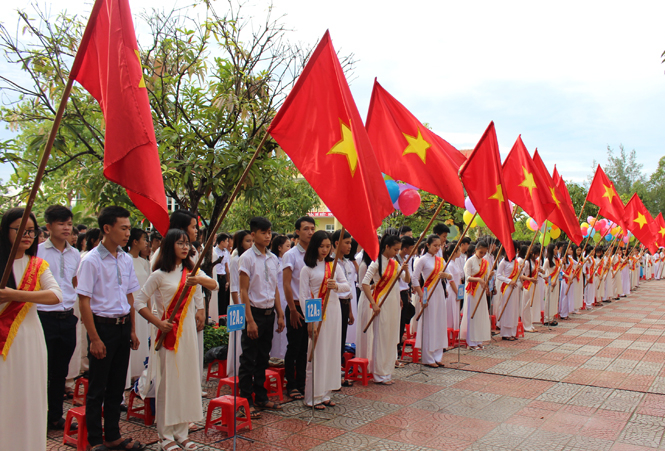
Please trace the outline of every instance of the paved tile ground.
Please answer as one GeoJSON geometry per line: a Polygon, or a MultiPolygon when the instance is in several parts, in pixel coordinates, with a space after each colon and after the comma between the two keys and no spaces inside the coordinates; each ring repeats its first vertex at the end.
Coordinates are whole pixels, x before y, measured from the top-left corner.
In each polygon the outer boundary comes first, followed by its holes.
{"type": "MultiPolygon", "coordinates": [[[[396,371],[396,384],[392,386],[358,385],[341,391],[333,397],[338,406],[316,414],[308,426],[311,413],[298,402],[287,403],[280,414],[263,413],[263,419],[254,422],[253,431],[244,430],[240,433],[256,442],[238,441],[238,450],[340,450],[552,450],[630,450],[665,449],[665,290],[665,281],[641,283],[638,291],[623,299],[574,317],[549,330],[541,326],[538,332],[515,342],[495,340],[482,351],[449,352],[445,354],[446,368],[433,369],[411,364],[396,371]],[[458,359],[467,365],[456,365],[458,359]]],[[[151,444],[150,450],[158,450],[156,430],[133,420],[122,424],[124,433],[151,444]]],[[[232,442],[218,442],[227,436],[220,432],[205,435],[200,427],[189,436],[205,450],[233,449],[232,442]]],[[[50,433],[49,450],[74,449],[62,444],[61,434],[50,433]]],[[[216,382],[209,382],[209,398],[215,394],[216,382]]]]}

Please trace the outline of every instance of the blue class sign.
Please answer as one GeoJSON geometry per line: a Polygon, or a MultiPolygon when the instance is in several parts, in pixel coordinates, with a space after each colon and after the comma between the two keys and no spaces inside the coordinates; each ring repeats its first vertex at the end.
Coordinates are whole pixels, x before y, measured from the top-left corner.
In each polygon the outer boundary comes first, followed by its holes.
{"type": "Polygon", "coordinates": [[[315,299],[307,299],[305,302],[305,320],[307,323],[314,322],[318,322],[322,320],[322,300],[320,297],[315,299]]]}
{"type": "Polygon", "coordinates": [[[465,290],[465,283],[458,285],[457,299],[460,300],[464,298],[465,290]]]}
{"type": "Polygon", "coordinates": [[[230,332],[242,330],[245,328],[245,304],[230,305],[227,310],[227,330],[230,332]]]}

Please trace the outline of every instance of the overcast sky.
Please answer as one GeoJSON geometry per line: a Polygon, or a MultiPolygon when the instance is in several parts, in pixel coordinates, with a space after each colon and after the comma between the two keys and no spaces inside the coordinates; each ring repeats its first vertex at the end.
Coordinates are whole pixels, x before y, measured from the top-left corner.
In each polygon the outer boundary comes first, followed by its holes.
{"type": "MultiPolygon", "coordinates": [[[[622,142],[627,149],[636,149],[638,162],[643,164],[645,173],[652,173],[665,149],[665,65],[661,63],[661,54],[665,48],[665,1],[561,1],[557,2],[509,1],[356,1],[275,0],[273,14],[284,15],[284,23],[293,30],[290,40],[314,45],[328,28],[337,51],[356,54],[357,63],[351,87],[362,117],[366,116],[374,77],[423,122],[428,122],[437,133],[459,149],[473,148],[491,120],[495,121],[501,152],[505,156],[520,133],[531,154],[537,147],[551,172],[555,163],[565,179],[581,182],[591,173],[593,160],[605,163],[607,145],[617,149],[622,142]]],[[[64,9],[85,15],[89,14],[93,2],[82,2],[76,7],[69,0],[46,1],[53,11],[64,9]]],[[[129,0],[134,13],[153,6],[188,5],[188,1],[129,0]]],[[[0,20],[14,27],[16,15],[5,4],[0,11],[0,20]]],[[[251,2],[249,10],[257,17],[263,17],[268,2],[251,2]]],[[[7,63],[0,63],[0,72],[7,73],[7,63]]],[[[7,176],[6,169],[0,169],[0,179],[7,176]]],[[[226,3],[219,0],[215,4],[220,10],[226,3]]],[[[9,135],[2,129],[0,137],[5,138],[9,135]]]]}

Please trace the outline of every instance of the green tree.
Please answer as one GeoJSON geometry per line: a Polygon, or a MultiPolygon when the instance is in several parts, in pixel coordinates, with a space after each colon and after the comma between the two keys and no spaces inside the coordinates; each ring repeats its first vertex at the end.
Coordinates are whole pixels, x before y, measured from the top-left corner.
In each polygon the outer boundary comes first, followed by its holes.
{"type": "MultiPolygon", "coordinates": [[[[603,168],[609,179],[613,182],[618,194],[623,197],[626,196],[630,197],[635,191],[635,184],[640,182],[645,183],[645,178],[642,171],[644,165],[637,163],[635,149],[627,153],[622,143],[619,148],[619,152],[618,156],[610,146],[607,147],[608,162],[603,168]]],[[[593,166],[594,171],[590,176],[589,181],[592,180],[598,163],[594,159],[593,166]]]]}

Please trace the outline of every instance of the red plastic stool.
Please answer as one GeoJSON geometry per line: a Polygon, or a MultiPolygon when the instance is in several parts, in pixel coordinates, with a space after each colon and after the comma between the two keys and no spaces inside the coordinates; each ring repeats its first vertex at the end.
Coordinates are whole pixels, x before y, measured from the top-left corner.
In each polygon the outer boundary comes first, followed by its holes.
{"type": "Polygon", "coordinates": [[[265,371],[266,379],[264,386],[268,392],[266,396],[272,396],[279,395],[279,401],[283,403],[283,380],[278,372],[268,369],[265,371]]]}
{"type": "MultiPolygon", "coordinates": [[[[234,429],[233,423],[235,414],[234,409],[234,397],[227,395],[213,399],[209,402],[205,427],[204,432],[207,436],[207,431],[211,428],[217,430],[225,431],[229,437],[233,435],[234,429]],[[221,416],[213,420],[212,415],[216,408],[221,408],[221,416]]],[[[243,406],[246,419],[238,419],[236,427],[236,431],[247,426],[252,430],[249,405],[247,399],[239,397],[235,398],[236,411],[243,406]]]]}
{"type": "Polygon", "coordinates": [[[88,379],[82,377],[77,379],[74,390],[74,394],[72,400],[74,406],[86,406],[86,401],[88,390],[88,379]],[[80,390],[81,386],[83,388],[83,392],[81,395],[80,390]]]}
{"type": "Polygon", "coordinates": [[[85,451],[88,446],[86,419],[86,410],[85,406],[71,408],[67,412],[65,422],[63,440],[63,444],[75,445],[77,450],[78,451],[85,451]],[[78,424],[78,430],[71,430],[72,419],[76,419],[78,424]]]}
{"type": "Polygon", "coordinates": [[[545,323],[544,318],[544,311],[539,312],[541,313],[541,323],[543,324],[545,323]]]}
{"type": "Polygon", "coordinates": [[[449,347],[453,347],[457,345],[457,339],[458,335],[454,332],[459,332],[451,328],[447,328],[447,332],[448,344],[449,347]]]}
{"type": "Polygon", "coordinates": [[[280,377],[282,381],[282,385],[285,390],[286,386],[285,373],[285,368],[283,367],[270,367],[271,370],[276,372],[279,373],[280,377]]]}
{"type": "Polygon", "coordinates": [[[216,395],[217,399],[220,395],[220,391],[222,386],[227,386],[231,389],[231,393],[237,395],[239,394],[238,381],[238,376],[220,379],[218,385],[216,395]]]}
{"type": "Polygon", "coordinates": [[[211,378],[222,379],[227,377],[226,367],[227,361],[225,360],[214,360],[208,364],[208,368],[207,372],[206,383],[211,378]],[[213,370],[215,363],[217,366],[217,370],[213,370]]]}
{"type": "Polygon", "coordinates": [[[490,315],[491,323],[491,330],[497,330],[497,326],[496,315],[490,315]]]}
{"type": "Polygon", "coordinates": [[[345,380],[362,381],[362,386],[367,386],[370,379],[373,379],[373,375],[368,372],[368,359],[360,358],[353,358],[348,361],[345,368],[345,380]]]}
{"type": "Polygon", "coordinates": [[[516,336],[518,338],[524,338],[525,334],[524,331],[524,327],[522,321],[520,321],[522,320],[518,321],[516,336]]]}
{"type": "Polygon", "coordinates": [[[410,324],[406,324],[405,327],[405,339],[412,339],[416,337],[416,331],[411,332],[411,328],[410,324]]]}
{"type": "Polygon", "coordinates": [[[143,404],[140,406],[134,407],[134,401],[138,396],[133,389],[132,391],[131,389],[127,409],[127,420],[129,421],[131,417],[143,419],[145,425],[148,426],[152,425],[154,422],[154,416],[150,404],[150,398],[143,399],[143,404]]]}
{"type": "Polygon", "coordinates": [[[407,357],[411,357],[413,363],[419,362],[420,358],[420,351],[415,345],[416,339],[408,339],[404,341],[402,348],[401,360],[403,360],[407,357]],[[411,351],[406,350],[407,347],[411,347],[411,351]]]}

